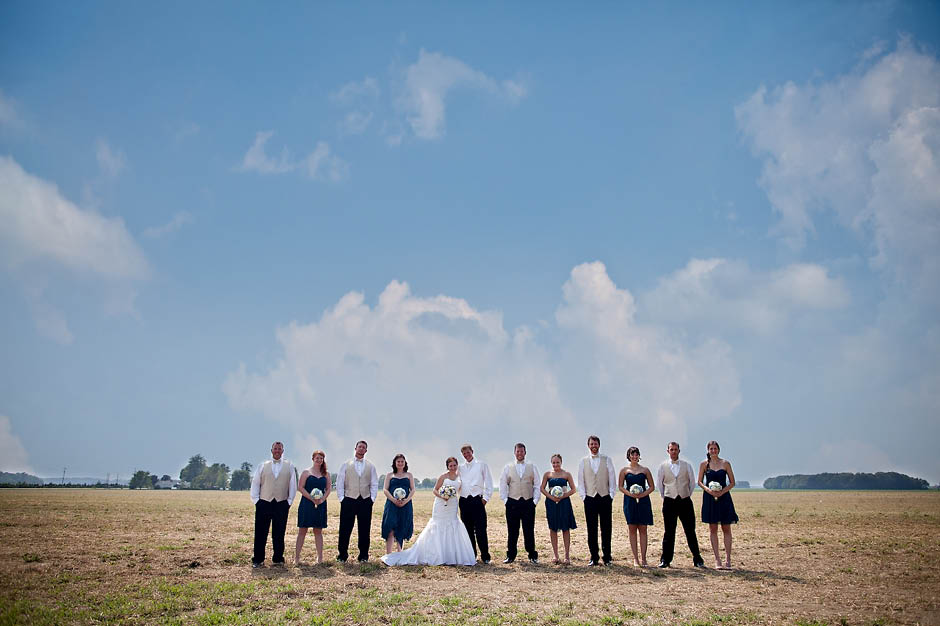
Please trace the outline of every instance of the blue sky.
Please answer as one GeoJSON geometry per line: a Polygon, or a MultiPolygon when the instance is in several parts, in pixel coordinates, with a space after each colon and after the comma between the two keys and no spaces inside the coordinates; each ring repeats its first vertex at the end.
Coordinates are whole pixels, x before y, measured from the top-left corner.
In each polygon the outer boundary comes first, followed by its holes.
{"type": "Polygon", "coordinates": [[[647,462],[657,463],[672,438],[693,461],[716,438],[742,480],[798,472],[899,470],[939,482],[940,299],[933,293],[940,274],[940,5],[929,3],[762,3],[746,7],[628,3],[520,5],[362,4],[47,4],[9,2],[0,7],[0,378],[0,468],[49,475],[129,475],[135,468],[175,475],[193,453],[233,466],[262,459],[275,438],[302,464],[316,446],[338,463],[364,437],[377,463],[403,450],[420,476],[433,475],[465,439],[494,466],[509,460],[514,441],[527,441],[531,459],[545,467],[557,450],[574,464],[591,432],[618,461],[628,445],[639,445],[647,462]]]}

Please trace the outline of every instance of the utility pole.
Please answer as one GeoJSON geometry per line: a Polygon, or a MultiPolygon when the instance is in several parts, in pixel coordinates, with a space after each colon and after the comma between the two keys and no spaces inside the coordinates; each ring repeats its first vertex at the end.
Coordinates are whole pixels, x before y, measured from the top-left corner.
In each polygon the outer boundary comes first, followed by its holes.
{"type": "Polygon", "coordinates": [[[61,484],[64,485],[65,478],[66,474],[67,467],[64,467],[62,477],[61,484]]]}

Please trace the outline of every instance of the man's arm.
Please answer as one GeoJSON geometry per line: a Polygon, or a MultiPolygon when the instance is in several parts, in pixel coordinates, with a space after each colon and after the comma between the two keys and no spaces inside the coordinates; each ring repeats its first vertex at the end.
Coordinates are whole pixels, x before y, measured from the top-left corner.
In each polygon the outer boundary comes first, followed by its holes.
{"type": "Polygon", "coordinates": [[[584,473],[584,464],[585,460],[583,457],[579,463],[577,479],[577,490],[581,497],[583,502],[586,497],[586,493],[584,473]]]}
{"type": "Polygon", "coordinates": [[[337,473],[336,482],[336,491],[338,500],[341,501],[345,498],[345,477],[347,464],[345,461],[340,467],[337,473]]]}
{"type": "Polygon", "coordinates": [[[291,506],[296,495],[297,489],[297,474],[296,469],[291,463],[290,468],[290,475],[289,492],[287,501],[289,506],[291,506]]]}
{"type": "Polygon", "coordinates": [[[510,465],[506,465],[503,469],[500,477],[499,484],[499,495],[505,504],[508,500],[509,487],[508,480],[508,473],[510,470],[510,465]]]}
{"type": "Polygon", "coordinates": [[[661,463],[658,467],[657,471],[656,482],[658,489],[660,493],[661,497],[664,497],[664,464],[661,463]]]}
{"type": "Polygon", "coordinates": [[[617,475],[612,462],[611,458],[607,455],[607,464],[609,488],[609,496],[613,499],[617,490],[617,475]]]}
{"type": "Polygon", "coordinates": [[[483,499],[484,503],[488,502],[491,498],[493,491],[493,478],[487,463],[482,463],[483,477],[483,499]]]}
{"type": "Polygon", "coordinates": [[[697,479],[692,469],[692,465],[685,461],[685,466],[687,474],[687,479],[689,480],[690,490],[690,494],[695,491],[697,479]]]}
{"type": "Polygon", "coordinates": [[[260,491],[261,481],[260,479],[263,462],[257,466],[253,475],[250,490],[250,497],[253,503],[256,504],[260,498],[260,491]]]}
{"type": "Polygon", "coordinates": [[[374,465],[370,463],[372,476],[371,479],[370,491],[372,500],[374,503],[377,497],[378,478],[377,471],[374,465]]]}
{"type": "Polygon", "coordinates": [[[532,464],[532,468],[536,479],[533,483],[533,501],[536,506],[541,498],[541,481],[536,478],[541,475],[538,470],[535,464],[532,464]]]}

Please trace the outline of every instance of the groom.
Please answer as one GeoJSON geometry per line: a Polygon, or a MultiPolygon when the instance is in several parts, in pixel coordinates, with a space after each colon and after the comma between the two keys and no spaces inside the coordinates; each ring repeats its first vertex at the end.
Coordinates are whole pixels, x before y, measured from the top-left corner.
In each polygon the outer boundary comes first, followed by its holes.
{"type": "Polygon", "coordinates": [[[273,443],[271,450],[271,458],[260,464],[253,475],[250,490],[250,496],[255,506],[255,524],[252,568],[262,567],[265,557],[265,550],[269,528],[272,536],[273,552],[272,563],[277,564],[284,564],[284,541],[290,507],[297,490],[297,475],[291,463],[282,457],[284,450],[283,444],[278,441],[273,443]]]}
{"type": "Polygon", "coordinates": [[[589,567],[599,565],[598,534],[598,521],[601,533],[604,565],[609,566],[611,562],[612,503],[617,487],[617,475],[612,462],[608,456],[599,454],[600,440],[596,435],[590,435],[586,441],[590,454],[581,460],[578,471],[577,487],[583,501],[590,555],[589,567]]]}
{"type": "Polygon", "coordinates": [[[704,568],[704,561],[700,553],[695,528],[696,524],[694,508],[691,498],[692,493],[696,485],[696,477],[690,464],[679,458],[680,446],[674,441],[668,444],[667,451],[669,458],[664,461],[658,469],[656,481],[662,498],[662,508],[664,531],[660,568],[668,568],[673,560],[677,519],[681,521],[693,559],[694,567],[704,568]]]}
{"type": "Polygon", "coordinates": [[[353,526],[358,524],[358,562],[368,561],[372,513],[372,507],[377,495],[378,479],[374,465],[364,459],[368,447],[367,442],[360,440],[355,447],[354,458],[343,463],[337,472],[336,483],[337,496],[341,503],[337,561],[346,562],[348,558],[348,549],[353,526]]]}
{"type": "Polygon", "coordinates": [[[490,554],[488,548],[486,506],[491,497],[493,489],[493,483],[490,470],[487,464],[474,459],[473,450],[471,444],[466,444],[461,447],[461,452],[466,462],[460,465],[461,486],[459,502],[459,508],[461,519],[467,530],[475,554],[479,543],[480,557],[483,564],[490,564],[490,554]]]}
{"type": "Polygon", "coordinates": [[[503,563],[512,563],[516,557],[520,522],[522,527],[524,539],[524,546],[532,563],[537,564],[538,554],[535,547],[534,523],[536,506],[541,496],[540,490],[541,476],[534,464],[525,462],[526,448],[523,443],[517,443],[514,448],[515,462],[506,465],[501,473],[499,493],[505,504],[506,517],[508,529],[508,540],[507,557],[503,563]]]}

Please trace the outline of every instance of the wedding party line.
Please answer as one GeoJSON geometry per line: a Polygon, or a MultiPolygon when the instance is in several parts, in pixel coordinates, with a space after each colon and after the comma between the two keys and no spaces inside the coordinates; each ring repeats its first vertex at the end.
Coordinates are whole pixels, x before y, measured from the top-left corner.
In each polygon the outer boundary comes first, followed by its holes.
{"type": "MultiPolygon", "coordinates": [[[[579,460],[576,476],[564,468],[561,454],[550,456],[551,470],[541,473],[535,464],[527,460],[525,443],[514,444],[513,459],[503,467],[498,479],[498,494],[503,503],[508,539],[503,564],[516,561],[521,528],[525,554],[532,564],[540,562],[534,539],[537,507],[542,498],[555,564],[571,565],[571,531],[577,528],[571,498],[577,495],[582,500],[589,552],[588,567],[612,564],[613,506],[617,492],[621,493],[634,567],[648,567],[648,527],[655,523],[649,494],[658,489],[661,498],[664,532],[658,568],[669,568],[674,558],[677,524],[681,522],[694,567],[706,567],[698,545],[693,494],[696,487],[702,488],[701,521],[707,525],[716,569],[732,569],[732,524],[739,522],[730,493],[736,484],[730,461],[719,457],[720,445],[710,440],[697,472],[680,455],[680,445],[672,440],[666,447],[666,458],[653,470],[641,464],[640,449],[632,445],[626,452],[626,465],[617,472],[611,457],[600,453],[601,439],[593,434],[586,439],[588,454],[579,460]],[[724,558],[720,549],[719,530],[723,538],[724,558]]],[[[335,475],[335,489],[327,468],[326,454],[320,449],[311,453],[311,466],[299,472],[284,456],[284,444],[274,441],[270,458],[259,465],[252,476],[250,493],[255,509],[252,567],[263,567],[269,532],[272,539],[272,564],[284,564],[285,538],[290,508],[299,493],[294,564],[299,565],[308,530],[314,535],[317,563],[323,563],[323,531],[327,526],[328,500],[334,491],[340,506],[336,561],[347,562],[352,531],[357,526],[357,561],[369,561],[373,507],[379,491],[379,475],[374,464],[366,459],[369,444],[362,439],[355,444],[353,456],[342,463],[335,475]]],[[[434,498],[431,517],[412,545],[405,550],[404,544],[413,537],[415,481],[404,453],[394,455],[381,487],[386,499],[380,529],[386,552],[380,559],[387,565],[490,565],[491,559],[487,529],[487,512],[495,487],[489,465],[475,458],[472,445],[464,444],[460,450],[463,462],[452,456],[443,461],[446,471],[438,477],[432,491],[434,498]]]]}

